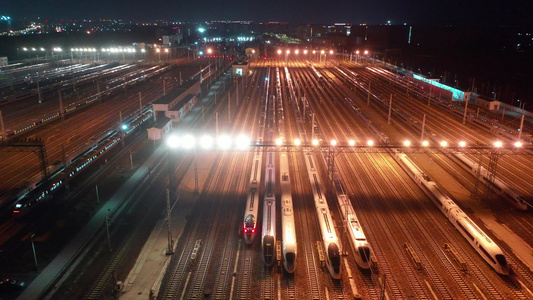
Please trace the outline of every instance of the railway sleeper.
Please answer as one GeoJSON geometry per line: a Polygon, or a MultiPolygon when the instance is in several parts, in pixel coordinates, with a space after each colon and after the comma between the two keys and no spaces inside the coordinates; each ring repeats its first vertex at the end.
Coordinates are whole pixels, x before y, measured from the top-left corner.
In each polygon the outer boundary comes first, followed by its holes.
{"type": "Polygon", "coordinates": [[[451,255],[451,259],[458,264],[459,267],[461,271],[467,272],[468,271],[468,267],[466,262],[465,261],[460,255],[457,251],[451,244],[447,243],[446,242],[443,246],[444,249],[451,255]]]}
{"type": "Polygon", "coordinates": [[[410,256],[417,270],[421,270],[422,268],[422,264],[420,259],[412,247],[408,242],[404,242],[404,247],[410,256]]]}

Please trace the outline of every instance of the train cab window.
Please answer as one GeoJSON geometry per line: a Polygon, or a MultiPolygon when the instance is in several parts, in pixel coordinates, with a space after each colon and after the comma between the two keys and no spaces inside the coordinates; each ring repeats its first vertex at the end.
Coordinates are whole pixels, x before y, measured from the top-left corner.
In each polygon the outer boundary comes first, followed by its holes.
{"type": "Polygon", "coordinates": [[[496,256],[495,254],[495,257],[498,262],[502,267],[506,267],[507,266],[507,262],[505,256],[501,254],[497,254],[496,256]]]}
{"type": "Polygon", "coordinates": [[[362,259],[363,262],[365,262],[369,261],[370,255],[370,249],[367,247],[360,247],[359,250],[359,254],[362,259]]]}
{"type": "Polygon", "coordinates": [[[295,253],[287,253],[285,258],[287,262],[287,263],[292,264],[294,263],[295,259],[295,253]]]}
{"type": "Polygon", "coordinates": [[[328,247],[328,256],[330,260],[332,266],[335,272],[338,273],[340,269],[340,253],[339,249],[337,245],[333,243],[331,243],[328,247]]]}

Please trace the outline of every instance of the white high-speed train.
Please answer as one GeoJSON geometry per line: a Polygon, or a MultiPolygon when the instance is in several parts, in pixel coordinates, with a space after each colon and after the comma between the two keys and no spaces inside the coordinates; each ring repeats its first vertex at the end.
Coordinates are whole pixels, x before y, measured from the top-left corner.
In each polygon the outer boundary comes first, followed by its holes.
{"type": "Polygon", "coordinates": [[[504,275],[508,275],[510,271],[510,267],[500,247],[471,220],[444,192],[442,192],[435,182],[430,179],[405,153],[397,152],[395,155],[404,169],[427,194],[434,200],[441,210],[484,260],[498,273],[504,275]]]}
{"type": "MultiPolygon", "coordinates": [[[[514,206],[521,210],[527,210],[528,205],[521,194],[516,190],[508,185],[500,179],[496,177],[493,181],[495,189],[502,193],[508,194],[509,198],[514,206]]],[[[489,177],[488,170],[482,166],[480,168],[478,163],[475,162],[464,154],[460,153],[453,154],[462,161],[464,165],[472,174],[477,175],[478,169],[481,176],[485,179],[489,177]]]]}
{"type": "Polygon", "coordinates": [[[321,231],[323,245],[326,251],[326,265],[331,276],[335,279],[341,279],[341,250],[337,235],[335,231],[334,225],[326,199],[321,189],[321,184],[314,160],[311,153],[306,154],[306,162],[308,173],[312,188],[317,215],[321,231]]]}
{"type": "Polygon", "coordinates": [[[342,186],[342,183],[337,176],[334,181],[335,190],[339,207],[340,207],[342,215],[347,227],[347,236],[358,266],[363,269],[370,269],[370,260],[371,250],[370,245],[367,241],[366,237],[348,196],[346,195],[342,186]]]}
{"type": "Polygon", "coordinates": [[[275,153],[271,152],[266,152],[267,159],[265,173],[265,190],[263,212],[262,237],[262,250],[264,263],[268,266],[271,266],[276,260],[275,254],[276,242],[276,212],[275,189],[275,153]]]}
{"type": "Polygon", "coordinates": [[[259,185],[261,177],[262,151],[256,151],[254,154],[254,158],[252,164],[252,168],[250,177],[249,188],[244,217],[242,231],[243,236],[246,244],[252,244],[254,240],[257,233],[258,212],[259,204],[259,185]]]}
{"type": "Polygon", "coordinates": [[[291,188],[287,153],[280,153],[280,174],[281,196],[282,237],[282,243],[283,265],[288,273],[294,273],[296,265],[297,249],[294,214],[293,208],[291,188]]]}

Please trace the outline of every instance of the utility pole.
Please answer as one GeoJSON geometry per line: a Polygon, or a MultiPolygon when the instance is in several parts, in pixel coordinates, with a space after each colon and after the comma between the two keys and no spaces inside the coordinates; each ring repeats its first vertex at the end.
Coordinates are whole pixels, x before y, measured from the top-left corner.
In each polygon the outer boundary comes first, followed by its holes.
{"type": "Polygon", "coordinates": [[[228,93],[228,122],[230,122],[231,118],[231,99],[229,91],[228,93]]]}
{"type": "Polygon", "coordinates": [[[63,105],[61,94],[61,90],[58,91],[59,95],[60,108],[60,114],[63,121],[65,119],[63,105]]]}
{"type": "Polygon", "coordinates": [[[315,113],[312,113],[312,137],[313,141],[315,137],[315,128],[314,124],[316,123],[314,121],[315,117],[315,113]]]}
{"type": "Polygon", "coordinates": [[[389,106],[388,117],[387,124],[391,124],[390,120],[391,120],[392,104],[393,93],[392,95],[391,93],[390,98],[389,106]]]}
{"type": "Polygon", "coordinates": [[[108,249],[110,253],[112,251],[110,239],[109,226],[109,217],[107,214],[105,218],[106,228],[108,244],[108,249]]]}
{"type": "Polygon", "coordinates": [[[35,270],[38,270],[38,264],[37,260],[35,247],[34,245],[34,241],[33,239],[35,235],[35,233],[34,233],[30,236],[32,247],[33,253],[35,266],[35,270]]]}
{"type": "Polygon", "coordinates": [[[465,99],[465,106],[463,120],[462,124],[464,125],[466,122],[467,112],[469,99],[465,99]]]}
{"type": "Polygon", "coordinates": [[[141,92],[138,93],[139,97],[139,115],[141,116],[143,112],[142,109],[142,96],[141,92]]]}
{"type": "Polygon", "coordinates": [[[97,93],[99,101],[101,102],[101,93],[99,79],[97,79],[97,93]]]}
{"type": "Polygon", "coordinates": [[[39,98],[38,103],[42,103],[42,95],[39,83],[39,81],[41,80],[37,79],[37,84],[38,100],[39,98]]]}
{"type": "Polygon", "coordinates": [[[519,132],[518,139],[521,139],[522,131],[523,131],[523,127],[525,116],[526,115],[522,114],[521,119],[519,132]]]}
{"type": "Polygon", "coordinates": [[[0,132],[2,135],[2,140],[5,141],[7,140],[5,128],[3,118],[2,112],[0,109],[0,126],[1,132],[0,132]]]}
{"type": "Polygon", "coordinates": [[[420,139],[423,140],[424,136],[425,127],[426,115],[425,113],[423,116],[423,121],[421,131],[421,135],[420,139]]]}
{"type": "Polygon", "coordinates": [[[171,219],[170,200],[169,190],[167,187],[166,192],[166,198],[167,220],[168,240],[168,248],[166,254],[170,255],[174,253],[173,248],[173,240],[171,230],[171,219]]]}
{"type": "Polygon", "coordinates": [[[371,82],[369,81],[368,91],[367,100],[367,107],[370,103],[370,99],[371,89],[371,82]]]}
{"type": "Polygon", "coordinates": [[[217,112],[219,111],[215,112],[215,124],[216,122],[215,126],[216,131],[215,134],[217,139],[218,137],[218,126],[219,112],[217,112]]]}

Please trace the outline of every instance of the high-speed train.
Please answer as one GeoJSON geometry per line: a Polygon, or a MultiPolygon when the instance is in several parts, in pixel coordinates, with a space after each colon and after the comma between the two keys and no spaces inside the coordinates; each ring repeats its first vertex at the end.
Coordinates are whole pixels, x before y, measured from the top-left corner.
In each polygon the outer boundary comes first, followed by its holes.
{"type": "Polygon", "coordinates": [[[267,159],[265,171],[265,188],[263,212],[262,239],[262,250],[264,263],[268,266],[271,266],[276,260],[275,254],[276,244],[276,212],[275,189],[275,153],[273,152],[266,153],[267,159]]]}
{"type": "Polygon", "coordinates": [[[371,249],[355,212],[349,198],[345,193],[341,180],[337,177],[333,180],[338,203],[347,229],[347,237],[355,257],[355,260],[358,266],[363,269],[368,269],[371,267],[370,262],[371,249]]]}
{"type": "Polygon", "coordinates": [[[297,247],[295,225],[292,197],[287,153],[280,153],[280,174],[281,196],[281,207],[282,229],[282,244],[283,264],[287,273],[294,273],[296,265],[297,251],[297,247]]]}
{"type": "Polygon", "coordinates": [[[246,205],[244,216],[242,232],[244,238],[245,244],[252,244],[254,240],[257,233],[258,212],[259,204],[259,184],[261,177],[262,151],[255,151],[254,156],[250,178],[249,189],[246,205]]]}
{"type": "MultiPolygon", "coordinates": [[[[516,207],[521,210],[527,210],[528,204],[524,199],[524,197],[516,190],[508,185],[500,179],[496,177],[493,181],[493,186],[498,192],[507,194],[512,204],[516,207]]],[[[489,177],[488,170],[482,166],[480,168],[478,163],[475,162],[464,154],[462,153],[455,153],[454,155],[461,160],[468,171],[477,176],[478,170],[479,170],[481,176],[485,179],[489,177]]]]}
{"type": "Polygon", "coordinates": [[[510,267],[500,247],[469,218],[445,193],[441,191],[437,184],[433,181],[404,153],[398,152],[394,155],[400,162],[401,165],[404,169],[427,194],[434,200],[441,210],[451,222],[468,241],[485,261],[498,273],[504,275],[508,275],[510,271],[510,267]]]}
{"type": "Polygon", "coordinates": [[[335,279],[341,279],[341,251],[339,241],[335,230],[334,225],[326,199],[321,188],[321,184],[314,160],[311,154],[306,154],[306,162],[308,173],[312,188],[317,215],[321,231],[323,245],[326,251],[326,265],[331,276],[335,279]]]}

